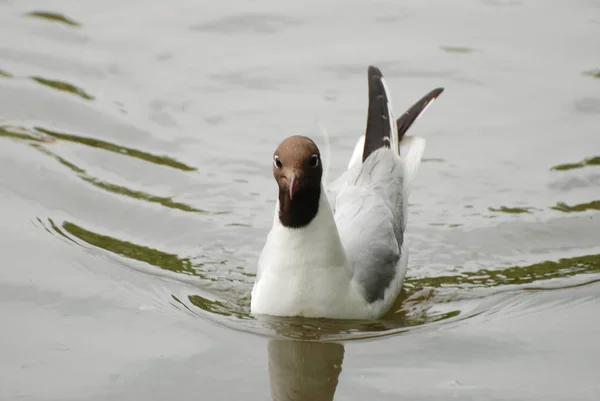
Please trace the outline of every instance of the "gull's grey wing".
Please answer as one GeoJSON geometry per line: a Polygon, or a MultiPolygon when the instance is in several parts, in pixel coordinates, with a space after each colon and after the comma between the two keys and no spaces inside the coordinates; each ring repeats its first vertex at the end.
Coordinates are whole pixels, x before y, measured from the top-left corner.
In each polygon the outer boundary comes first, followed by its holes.
{"type": "Polygon", "coordinates": [[[362,158],[362,163],[351,166],[346,173],[345,181],[339,180],[337,191],[334,216],[342,243],[354,270],[354,279],[363,289],[366,298],[370,303],[385,299],[385,293],[397,276],[403,241],[402,168],[398,154],[399,149],[396,122],[392,115],[387,88],[380,70],[371,65],[368,70],[369,102],[367,121],[362,158]]]}
{"type": "Polygon", "coordinates": [[[347,172],[332,184],[328,192],[340,236],[348,257],[353,264],[355,280],[361,285],[370,303],[384,298],[385,292],[393,283],[398,283],[403,276],[406,262],[402,263],[402,255],[406,217],[406,204],[411,182],[420,163],[425,144],[422,138],[403,136],[414,122],[443,91],[443,87],[433,90],[420,99],[397,120],[393,118],[391,101],[383,75],[377,67],[370,66],[368,70],[369,100],[366,131],[355,147],[347,172]],[[361,154],[359,145],[363,146],[361,154]]]}
{"type": "Polygon", "coordinates": [[[368,302],[374,302],[383,298],[386,290],[402,272],[398,271],[402,251],[404,219],[403,212],[403,196],[402,192],[403,170],[398,158],[389,148],[382,148],[373,153],[363,164],[349,170],[345,186],[339,190],[336,200],[336,210],[334,215],[342,243],[353,266],[355,279],[363,288],[368,302]]]}

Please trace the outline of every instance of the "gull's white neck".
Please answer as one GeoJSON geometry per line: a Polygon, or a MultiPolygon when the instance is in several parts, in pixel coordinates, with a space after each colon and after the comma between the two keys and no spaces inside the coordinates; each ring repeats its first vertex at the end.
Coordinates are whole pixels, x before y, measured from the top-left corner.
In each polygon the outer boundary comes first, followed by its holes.
{"type": "Polygon", "coordinates": [[[323,187],[321,185],[318,212],[308,225],[298,228],[284,227],[279,218],[280,203],[277,201],[272,228],[267,240],[270,251],[278,253],[281,258],[280,263],[287,264],[285,260],[292,264],[309,264],[315,267],[329,267],[345,265],[347,261],[330,205],[323,187]]]}

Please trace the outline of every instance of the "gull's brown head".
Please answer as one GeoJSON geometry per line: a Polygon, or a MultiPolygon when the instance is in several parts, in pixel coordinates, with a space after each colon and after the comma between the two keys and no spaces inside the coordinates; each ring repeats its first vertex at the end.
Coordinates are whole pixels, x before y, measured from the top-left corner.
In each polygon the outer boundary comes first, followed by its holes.
{"type": "Polygon", "coordinates": [[[312,140],[303,136],[292,136],[285,139],[277,148],[273,156],[273,174],[279,188],[280,211],[279,213],[281,222],[286,226],[296,228],[308,224],[317,213],[323,171],[320,153],[318,148],[312,140]]]}
{"type": "Polygon", "coordinates": [[[296,193],[312,187],[320,187],[322,174],[322,167],[319,149],[311,139],[303,136],[293,136],[285,139],[277,148],[273,156],[273,174],[279,186],[280,190],[284,190],[288,193],[290,200],[293,200],[296,193]]]}

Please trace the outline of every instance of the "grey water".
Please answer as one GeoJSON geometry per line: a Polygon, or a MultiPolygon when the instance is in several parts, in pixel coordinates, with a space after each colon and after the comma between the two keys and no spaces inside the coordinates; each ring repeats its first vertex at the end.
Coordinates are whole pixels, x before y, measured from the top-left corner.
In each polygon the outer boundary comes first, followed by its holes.
{"type": "Polygon", "coordinates": [[[596,400],[600,399],[600,4],[597,0],[553,1],[497,0],[320,1],[286,2],[270,0],[218,2],[182,0],[161,1],[0,0],[0,400],[596,400]],[[272,222],[276,191],[270,168],[272,151],[284,137],[295,134],[312,136],[323,152],[329,180],[341,173],[366,122],[367,68],[371,63],[383,69],[397,116],[435,86],[446,90],[408,133],[426,138],[427,148],[411,194],[407,238],[410,249],[409,269],[403,291],[393,310],[379,322],[255,318],[249,314],[249,302],[258,256],[272,222]]]}

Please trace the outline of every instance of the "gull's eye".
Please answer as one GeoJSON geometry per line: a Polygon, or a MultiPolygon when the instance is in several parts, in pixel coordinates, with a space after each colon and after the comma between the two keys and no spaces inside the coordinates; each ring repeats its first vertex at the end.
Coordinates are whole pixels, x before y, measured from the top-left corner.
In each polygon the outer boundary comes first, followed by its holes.
{"type": "Polygon", "coordinates": [[[319,164],[319,158],[317,154],[313,154],[315,155],[312,155],[309,161],[309,165],[314,168],[315,166],[316,168],[319,164]]]}
{"type": "Polygon", "coordinates": [[[275,155],[273,159],[274,166],[277,168],[281,168],[282,166],[282,162],[280,160],[279,156],[275,155]]]}

